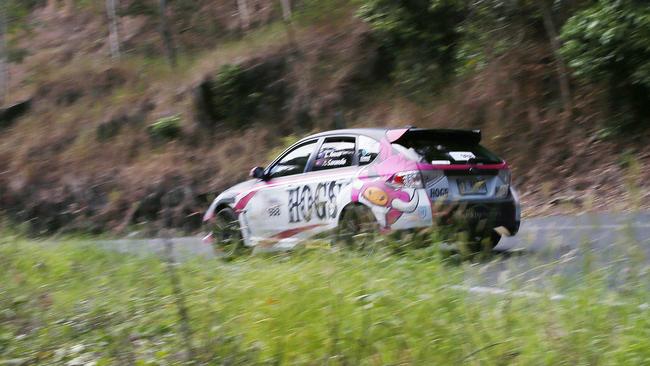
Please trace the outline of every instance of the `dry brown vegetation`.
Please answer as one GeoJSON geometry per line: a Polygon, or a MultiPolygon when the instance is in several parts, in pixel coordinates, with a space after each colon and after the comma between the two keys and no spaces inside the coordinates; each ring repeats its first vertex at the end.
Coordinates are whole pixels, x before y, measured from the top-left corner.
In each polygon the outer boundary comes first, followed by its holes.
{"type": "Polygon", "coordinates": [[[350,12],[335,21],[296,25],[296,45],[289,44],[286,31],[269,2],[261,1],[254,28],[243,35],[229,16],[234,10],[224,1],[202,1],[204,10],[225,35],[218,40],[201,35],[206,17],[186,20],[187,32],[180,32],[177,40],[183,53],[178,67],[172,70],[161,55],[155,23],[142,16],[125,16],[122,20],[126,55],[119,61],[109,60],[104,15],[93,7],[69,9],[46,6],[30,16],[30,29],[13,34],[13,42],[29,52],[21,63],[11,63],[11,100],[32,99],[31,111],[0,132],[0,207],[14,222],[28,222],[36,232],[59,230],[122,231],[139,225],[154,229],[163,224],[163,212],[168,212],[172,225],[188,230],[195,229],[210,198],[223,189],[245,178],[250,167],[268,162],[268,152],[276,147],[284,136],[331,128],[335,112],[343,113],[349,126],[374,126],[467,127],[484,129],[485,143],[511,162],[527,215],[598,209],[625,209],[650,205],[650,195],[629,188],[644,185],[649,176],[650,149],[645,145],[646,135],[634,141],[599,138],[604,119],[598,91],[582,87],[576,91],[575,116],[566,119],[559,106],[549,103],[557,92],[548,50],[536,43],[505,56],[478,73],[458,82],[425,101],[413,102],[384,82],[377,47],[368,28],[350,12]],[[244,70],[270,70],[284,92],[280,109],[259,115],[245,127],[233,130],[206,114],[204,89],[225,64],[241,65],[244,70]],[[146,127],[161,117],[180,115],[182,135],[167,142],[152,139],[146,127]]]}

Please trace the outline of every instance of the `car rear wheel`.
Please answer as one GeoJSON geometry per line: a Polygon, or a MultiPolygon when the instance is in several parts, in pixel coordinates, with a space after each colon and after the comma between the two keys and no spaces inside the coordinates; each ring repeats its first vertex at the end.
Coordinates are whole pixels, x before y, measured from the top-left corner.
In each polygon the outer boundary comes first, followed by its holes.
{"type": "Polygon", "coordinates": [[[472,237],[469,244],[469,248],[472,252],[476,253],[483,252],[490,252],[496,247],[499,242],[501,238],[500,234],[493,230],[487,233],[482,233],[474,235],[472,237]]]}
{"type": "Polygon", "coordinates": [[[373,237],[378,233],[379,225],[372,212],[368,207],[361,205],[354,205],[347,208],[342,212],[338,227],[336,240],[338,244],[351,249],[363,249],[373,241],[373,237]]]}
{"type": "Polygon", "coordinates": [[[247,253],[248,251],[244,244],[238,219],[236,213],[230,208],[224,208],[215,215],[214,225],[212,229],[214,240],[214,248],[218,255],[227,258],[233,257],[247,253]]]}

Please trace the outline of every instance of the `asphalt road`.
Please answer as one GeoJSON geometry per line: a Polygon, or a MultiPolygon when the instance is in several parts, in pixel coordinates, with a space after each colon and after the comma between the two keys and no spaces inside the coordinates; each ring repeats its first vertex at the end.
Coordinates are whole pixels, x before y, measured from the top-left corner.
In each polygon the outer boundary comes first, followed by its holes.
{"type": "Polygon", "coordinates": [[[576,282],[585,280],[585,276],[595,273],[604,274],[611,287],[623,289],[639,271],[650,271],[650,212],[621,214],[587,214],[579,216],[555,216],[525,220],[517,236],[503,239],[496,248],[494,256],[475,266],[470,267],[466,282],[468,286],[484,286],[507,288],[513,283],[520,289],[522,285],[528,285],[532,288],[548,285],[559,290],[576,282]]]}
{"type": "MultiPolygon", "coordinates": [[[[507,288],[515,283],[517,288],[527,287],[538,288],[542,285],[549,285],[553,288],[558,289],[584,279],[586,274],[597,272],[606,273],[611,287],[622,288],[640,271],[650,271],[650,212],[633,213],[589,214],[577,216],[554,216],[524,220],[517,236],[503,239],[492,255],[468,266],[465,285],[507,288]]],[[[164,239],[123,239],[98,242],[104,248],[135,254],[164,254],[165,243],[164,239]]],[[[200,237],[173,238],[176,258],[182,260],[197,256],[214,256],[211,246],[202,243],[200,237]]]]}

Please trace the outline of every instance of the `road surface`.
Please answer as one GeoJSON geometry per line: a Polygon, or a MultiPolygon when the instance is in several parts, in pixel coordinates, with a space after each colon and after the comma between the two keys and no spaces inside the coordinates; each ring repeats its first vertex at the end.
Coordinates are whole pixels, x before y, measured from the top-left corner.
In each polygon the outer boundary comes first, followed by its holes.
{"type": "MultiPolygon", "coordinates": [[[[503,239],[496,249],[493,255],[467,268],[466,285],[505,288],[515,284],[517,288],[529,285],[533,287],[546,284],[556,288],[584,280],[584,275],[595,270],[608,273],[608,280],[612,287],[621,288],[640,270],[650,270],[650,212],[632,213],[588,214],[577,216],[554,216],[524,220],[517,236],[503,239]]],[[[137,254],[164,253],[164,239],[120,239],[122,240],[100,241],[100,245],[108,249],[137,254]]],[[[211,247],[202,243],[200,237],[184,237],[173,239],[177,259],[182,260],[197,256],[214,256],[211,247]]]]}

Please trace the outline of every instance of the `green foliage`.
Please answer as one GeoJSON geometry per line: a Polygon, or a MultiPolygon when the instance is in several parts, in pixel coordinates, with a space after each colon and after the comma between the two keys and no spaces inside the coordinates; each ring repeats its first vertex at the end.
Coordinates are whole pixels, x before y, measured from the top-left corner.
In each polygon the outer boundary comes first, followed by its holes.
{"type": "Polygon", "coordinates": [[[12,47],[7,49],[7,60],[10,62],[19,64],[23,62],[26,57],[30,56],[30,51],[24,48],[16,48],[12,47]]]}
{"type": "Polygon", "coordinates": [[[9,30],[20,28],[24,26],[23,21],[31,11],[38,7],[46,5],[46,0],[4,0],[0,6],[4,8],[0,10],[6,11],[6,22],[7,20],[9,30]]]}
{"type": "MultiPolygon", "coordinates": [[[[215,7],[213,0],[167,0],[166,4],[167,10],[167,23],[172,33],[173,41],[181,53],[191,53],[205,49],[215,44],[216,40],[223,40],[232,32],[224,28],[224,23],[214,19],[214,14],[224,10],[219,6],[215,7]]],[[[139,0],[137,1],[123,2],[118,12],[122,16],[146,16],[151,25],[160,26],[160,0],[139,0]]],[[[156,54],[161,51],[149,46],[150,50],[144,53],[156,54]]]]}
{"type": "Polygon", "coordinates": [[[525,42],[535,37],[546,40],[546,35],[541,26],[541,18],[538,5],[539,1],[525,0],[512,1],[508,0],[485,0],[474,2],[469,10],[470,14],[458,29],[464,35],[457,49],[457,73],[462,75],[471,73],[482,69],[495,59],[518,47],[525,46],[525,42]]]}
{"type": "Polygon", "coordinates": [[[139,0],[137,1],[132,1],[126,4],[126,6],[121,7],[119,12],[120,16],[158,16],[159,10],[156,2],[152,0],[139,0]]]}
{"type": "Polygon", "coordinates": [[[217,119],[224,120],[230,127],[235,128],[243,127],[248,124],[250,119],[256,114],[258,104],[262,96],[260,93],[255,90],[254,81],[250,79],[242,68],[238,65],[227,64],[223,66],[217,74],[212,92],[214,96],[213,103],[216,113],[217,119]]]}
{"type": "MultiPolygon", "coordinates": [[[[496,365],[571,364],[641,365],[650,358],[647,273],[642,267],[626,273],[626,291],[618,293],[607,289],[611,282],[589,278],[573,281],[575,288],[564,293],[568,298],[552,301],[547,296],[531,297],[504,294],[496,296],[470,294],[453,287],[485,275],[473,265],[454,265],[435,255],[394,256],[324,251],[293,253],[272,258],[254,257],[226,263],[217,259],[191,259],[176,267],[189,315],[195,365],[341,364],[358,365],[386,364],[441,365],[474,364],[496,365]]],[[[181,365],[185,347],[180,330],[178,311],[165,264],[155,256],[123,254],[99,250],[98,245],[75,242],[30,242],[2,234],[0,248],[0,363],[40,365],[90,364],[105,365],[181,365]]],[[[512,277],[507,283],[510,290],[532,290],[529,283],[521,284],[512,277]]],[[[610,269],[605,267],[594,271],[601,274],[610,269]]],[[[551,283],[551,277],[534,283],[551,283]]]]}
{"type": "Polygon", "coordinates": [[[155,139],[169,140],[177,138],[181,136],[182,132],[181,124],[182,122],[181,118],[178,114],[173,116],[165,117],[160,119],[153,124],[149,125],[148,130],[151,137],[155,139]]]}
{"type": "Polygon", "coordinates": [[[284,60],[271,60],[245,68],[239,65],[229,64],[222,66],[211,84],[210,93],[211,104],[209,113],[214,121],[224,123],[231,128],[241,128],[250,124],[253,118],[263,113],[266,118],[274,117],[280,109],[286,97],[285,83],[281,80],[284,72],[284,60]]]}
{"type": "Polygon", "coordinates": [[[294,16],[299,23],[310,25],[314,23],[326,21],[329,22],[336,22],[336,20],[344,19],[354,6],[355,1],[345,0],[303,0],[295,7],[294,16]]]}
{"type": "Polygon", "coordinates": [[[614,116],[620,128],[624,128],[636,125],[648,120],[647,106],[650,101],[650,7],[645,1],[625,0],[609,1],[601,0],[596,4],[576,14],[568,20],[562,31],[562,37],[565,42],[562,51],[578,78],[588,81],[601,83],[607,86],[614,116]]]}
{"type": "Polygon", "coordinates": [[[459,28],[466,16],[465,2],[458,0],[364,0],[358,14],[376,31],[382,43],[393,57],[396,65],[393,75],[396,81],[402,85],[407,93],[413,94],[419,91],[431,91],[445,82],[452,76],[456,61],[457,46],[462,35],[459,28]]]}

